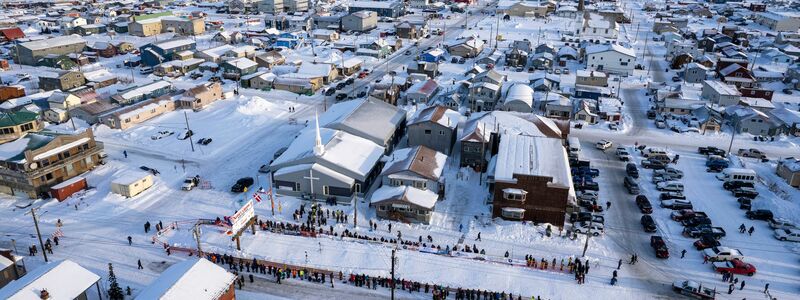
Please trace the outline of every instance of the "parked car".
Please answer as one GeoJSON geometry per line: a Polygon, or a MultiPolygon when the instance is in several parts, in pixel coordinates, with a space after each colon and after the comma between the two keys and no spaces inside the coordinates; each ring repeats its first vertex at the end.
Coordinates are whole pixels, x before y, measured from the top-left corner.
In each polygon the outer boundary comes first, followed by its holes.
{"type": "Polygon", "coordinates": [[[712,225],[712,222],[710,218],[704,216],[702,217],[696,217],[682,220],[681,223],[684,226],[689,227],[693,227],[703,225],[712,225]]]}
{"type": "Polygon", "coordinates": [[[698,150],[699,153],[705,155],[713,155],[724,156],[726,155],[726,151],[712,146],[707,146],[709,147],[699,147],[698,150]]]}
{"type": "Polygon", "coordinates": [[[577,187],[578,190],[584,191],[588,190],[595,191],[599,191],[599,185],[597,182],[589,181],[584,181],[578,186],[577,187]]]}
{"type": "Polygon", "coordinates": [[[603,206],[598,204],[597,203],[596,201],[578,200],[578,205],[581,207],[585,208],[590,211],[595,212],[602,212],[603,210],[603,206]]]}
{"type": "Polygon", "coordinates": [[[681,192],[665,192],[660,194],[660,200],[664,200],[679,199],[684,200],[686,199],[685,195],[681,192]]]}
{"type": "Polygon", "coordinates": [[[657,230],[656,224],[651,215],[646,214],[641,217],[640,221],[643,227],[644,231],[649,233],[656,232],[657,230]]]}
{"type": "Polygon", "coordinates": [[[708,248],[717,247],[721,245],[721,244],[714,236],[710,235],[703,235],[696,241],[693,244],[697,250],[703,250],[708,248]]]}
{"type": "Polygon", "coordinates": [[[800,230],[796,229],[775,229],[774,231],[774,235],[777,239],[781,241],[785,241],[800,242],[800,230]]]}
{"type": "Polygon", "coordinates": [[[703,250],[704,256],[708,258],[708,260],[712,262],[719,261],[744,260],[744,255],[738,249],[734,249],[726,247],[713,247],[703,250]]]}
{"type": "Polygon", "coordinates": [[[740,197],[736,200],[739,204],[739,208],[742,209],[748,210],[748,211],[752,209],[752,201],[753,199],[745,197],[740,197]]]}
{"type": "Polygon", "coordinates": [[[641,212],[645,214],[649,214],[653,211],[651,203],[649,201],[646,196],[642,195],[637,195],[635,201],[641,212]]]}
{"type": "Polygon", "coordinates": [[[657,175],[653,175],[652,178],[652,183],[657,184],[662,182],[673,181],[680,179],[672,176],[674,175],[664,174],[659,174],[657,175]]]}
{"type": "Polygon", "coordinates": [[[611,148],[613,145],[613,143],[609,141],[605,140],[600,140],[600,141],[596,143],[596,148],[604,151],[605,150],[611,148]]]}
{"type": "Polygon", "coordinates": [[[665,242],[661,236],[651,236],[650,243],[651,247],[654,249],[656,257],[659,258],[665,258],[663,259],[669,258],[669,252],[668,247],[667,247],[665,242]]]}
{"type": "Polygon", "coordinates": [[[654,175],[668,175],[674,178],[678,178],[678,179],[682,178],[684,174],[681,170],[676,169],[672,167],[666,167],[666,168],[658,170],[654,170],[654,175]]]}
{"type": "Polygon", "coordinates": [[[749,148],[751,149],[739,149],[738,152],[737,152],[739,156],[746,157],[750,157],[762,159],[766,159],[766,155],[761,151],[757,149],[753,148],[749,148]]]}
{"type": "Polygon", "coordinates": [[[587,234],[591,233],[592,236],[597,236],[601,235],[604,231],[604,227],[603,224],[599,224],[586,222],[580,222],[582,223],[577,223],[573,228],[573,229],[576,233],[583,234],[587,234]]]}
{"type": "Polygon", "coordinates": [[[723,183],[723,188],[727,190],[733,190],[739,188],[754,188],[754,184],[752,182],[736,181],[727,181],[723,183]]]}
{"type": "Polygon", "coordinates": [[[192,136],[193,136],[193,131],[191,130],[187,130],[187,131],[180,134],[176,137],[180,140],[184,140],[187,139],[192,136]]]}
{"type": "Polygon", "coordinates": [[[682,183],[675,181],[668,181],[664,182],[661,182],[656,185],[657,190],[662,191],[664,191],[683,192],[684,188],[682,183]]]}
{"type": "Polygon", "coordinates": [[[692,201],[688,200],[678,199],[671,199],[669,200],[664,200],[660,202],[660,206],[664,208],[667,208],[675,210],[682,209],[693,209],[692,201]]]}
{"type": "Polygon", "coordinates": [[[773,214],[770,210],[760,209],[758,210],[751,210],[746,212],[746,216],[748,219],[755,220],[769,220],[773,218],[773,214]]]}
{"type": "Polygon", "coordinates": [[[673,282],[673,291],[679,294],[688,296],[690,297],[704,300],[709,299],[714,299],[715,297],[716,291],[708,287],[710,285],[703,285],[697,282],[690,280],[680,280],[673,282]]]}
{"type": "Polygon", "coordinates": [[[639,174],[638,169],[635,163],[627,163],[626,166],[626,173],[627,175],[637,179],[639,178],[639,174]]]}
{"type": "Polygon", "coordinates": [[[745,197],[753,199],[757,197],[759,193],[753,188],[741,187],[731,190],[731,191],[734,197],[745,197]]]}
{"type": "Polygon", "coordinates": [[[682,210],[677,210],[671,213],[671,218],[676,221],[680,221],[700,216],[708,217],[706,213],[701,211],[695,211],[691,209],[680,209],[682,210]]]}
{"type": "Polygon", "coordinates": [[[707,224],[703,224],[693,227],[685,227],[683,233],[685,235],[692,238],[697,238],[703,235],[710,235],[717,239],[723,238],[726,234],[724,229],[720,227],[712,227],[707,224]]]}
{"type": "Polygon", "coordinates": [[[181,188],[182,190],[189,191],[198,186],[200,178],[198,174],[197,176],[185,178],[181,188]]]}
{"type": "Polygon", "coordinates": [[[616,151],[616,155],[619,160],[624,161],[630,161],[632,157],[631,156],[627,149],[623,147],[618,147],[616,151]]]}
{"type": "Polygon", "coordinates": [[[254,183],[254,179],[251,177],[246,177],[238,179],[231,189],[231,192],[238,193],[244,192],[246,191],[248,187],[252,186],[254,183]]]}
{"type": "Polygon", "coordinates": [[[626,176],[624,180],[624,185],[627,189],[630,194],[635,195],[639,194],[640,192],[640,188],[638,183],[636,179],[630,176],[626,176]]]}
{"type": "Polygon", "coordinates": [[[773,218],[769,220],[768,219],[768,224],[771,228],[776,229],[800,229],[795,223],[787,219],[781,218],[773,218]]]}
{"type": "Polygon", "coordinates": [[[663,169],[667,167],[667,164],[660,161],[645,159],[646,160],[642,160],[641,164],[643,168],[648,169],[652,169],[656,170],[659,169],[663,169]]]}
{"type": "Polygon", "coordinates": [[[598,200],[598,193],[595,191],[584,191],[580,193],[579,194],[578,198],[581,200],[595,201],[598,200]]]}
{"type": "Polygon", "coordinates": [[[576,213],[571,213],[570,216],[570,222],[574,223],[575,222],[592,222],[602,224],[604,224],[604,216],[600,214],[596,214],[589,212],[578,212],[576,213]]]}
{"type": "Polygon", "coordinates": [[[753,276],[756,272],[756,268],[751,264],[745,262],[741,260],[733,260],[731,261],[713,262],[712,267],[716,272],[721,273],[729,273],[742,275],[753,276]]]}

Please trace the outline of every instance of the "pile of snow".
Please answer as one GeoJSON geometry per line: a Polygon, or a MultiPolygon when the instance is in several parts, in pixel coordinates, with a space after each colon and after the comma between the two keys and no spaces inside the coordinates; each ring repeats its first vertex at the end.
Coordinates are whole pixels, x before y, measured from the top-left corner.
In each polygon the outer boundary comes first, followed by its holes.
{"type": "Polygon", "coordinates": [[[259,115],[267,113],[275,109],[275,104],[266,100],[266,99],[256,96],[247,98],[241,97],[245,100],[240,100],[240,105],[236,108],[237,112],[246,115],[259,115]]]}

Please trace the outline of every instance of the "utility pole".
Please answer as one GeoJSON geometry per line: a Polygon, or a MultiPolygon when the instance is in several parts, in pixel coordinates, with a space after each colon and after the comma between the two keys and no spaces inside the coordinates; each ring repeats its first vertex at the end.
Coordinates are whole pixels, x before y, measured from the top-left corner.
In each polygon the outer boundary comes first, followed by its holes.
{"type": "Polygon", "coordinates": [[[395,258],[396,249],[392,249],[391,266],[391,281],[390,285],[391,289],[391,300],[395,300],[395,266],[396,256],[395,258]]]}
{"type": "Polygon", "coordinates": [[[193,145],[193,141],[192,139],[193,133],[190,128],[189,126],[188,117],[187,113],[184,111],[185,120],[186,124],[188,139],[190,142],[190,144],[192,152],[196,151],[195,150],[193,145]]]}
{"type": "Polygon", "coordinates": [[[589,243],[589,239],[591,235],[591,230],[593,226],[593,219],[591,219],[590,222],[589,227],[586,232],[586,239],[583,251],[582,257],[585,257],[586,251],[587,253],[589,243]]]}
{"type": "Polygon", "coordinates": [[[40,245],[42,253],[44,257],[45,262],[49,262],[45,249],[44,245],[40,231],[38,224],[38,219],[35,213],[36,209],[38,208],[31,208],[30,213],[32,216],[40,245]]]}
{"type": "MultiPolygon", "coordinates": [[[[643,58],[646,62],[647,59],[648,51],[647,45],[649,40],[649,33],[647,33],[645,38],[645,42],[643,54],[643,58]]],[[[647,76],[650,76],[650,74],[652,67],[653,61],[651,60],[647,67],[647,76]]]]}
{"type": "Polygon", "coordinates": [[[357,204],[358,202],[358,198],[356,194],[356,192],[353,193],[354,212],[354,219],[353,217],[354,223],[354,228],[357,229],[358,208],[357,204]]]}
{"type": "Polygon", "coordinates": [[[728,150],[728,153],[731,153],[732,147],[732,143],[733,145],[735,135],[738,129],[738,125],[739,124],[735,125],[731,134],[731,137],[728,150]]]}
{"type": "Polygon", "coordinates": [[[72,119],[69,110],[69,103],[70,102],[66,101],[66,97],[65,99],[65,105],[67,117],[68,117],[71,123],[74,132],[76,130],[76,126],[75,126],[73,118],[72,119]]]}
{"type": "Polygon", "coordinates": [[[200,235],[199,224],[196,223],[194,227],[193,232],[196,242],[198,254],[197,255],[198,257],[202,257],[202,252],[200,240],[200,235]]]}

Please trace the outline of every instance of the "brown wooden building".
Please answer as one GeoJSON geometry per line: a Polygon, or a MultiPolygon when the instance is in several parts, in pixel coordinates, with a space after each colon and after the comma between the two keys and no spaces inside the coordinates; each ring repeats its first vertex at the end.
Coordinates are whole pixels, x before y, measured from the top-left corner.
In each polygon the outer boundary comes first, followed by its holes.
{"type": "Polygon", "coordinates": [[[492,216],[509,220],[530,221],[537,223],[548,223],[559,227],[563,227],[568,206],[574,201],[575,195],[567,155],[561,139],[511,134],[505,134],[501,136],[497,154],[490,165],[489,178],[493,207],[492,216]]]}
{"type": "Polygon", "coordinates": [[[14,141],[0,145],[0,168],[0,192],[13,195],[23,193],[34,199],[50,191],[50,188],[92,169],[102,163],[103,144],[95,141],[92,129],[88,128],[85,132],[73,135],[66,135],[35,133],[29,133],[14,141]]]}

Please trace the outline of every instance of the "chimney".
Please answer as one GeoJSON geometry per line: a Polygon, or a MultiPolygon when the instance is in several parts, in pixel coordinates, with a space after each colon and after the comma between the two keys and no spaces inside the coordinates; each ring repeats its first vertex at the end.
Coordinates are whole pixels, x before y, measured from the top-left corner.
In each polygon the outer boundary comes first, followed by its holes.
{"type": "Polygon", "coordinates": [[[50,297],[49,292],[47,290],[43,289],[40,292],[40,299],[45,300],[49,299],[50,297]]]}
{"type": "Polygon", "coordinates": [[[585,4],[585,0],[579,0],[578,7],[578,11],[584,11],[585,4]]]}

